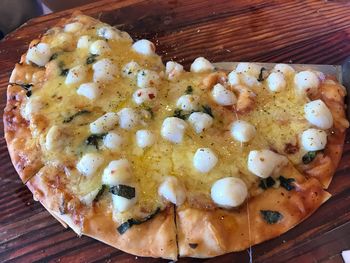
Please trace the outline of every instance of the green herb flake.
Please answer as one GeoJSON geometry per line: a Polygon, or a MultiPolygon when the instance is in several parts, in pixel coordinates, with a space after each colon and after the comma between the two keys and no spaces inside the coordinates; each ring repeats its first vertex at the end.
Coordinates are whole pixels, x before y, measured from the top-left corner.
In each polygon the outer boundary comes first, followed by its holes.
{"type": "Polygon", "coordinates": [[[260,71],[259,76],[257,80],[260,82],[264,81],[263,75],[263,71],[267,70],[263,67],[262,67],[260,71]]]}
{"type": "Polygon", "coordinates": [[[67,76],[69,71],[69,69],[65,68],[63,69],[61,69],[60,76],[67,76]]]}
{"type": "Polygon", "coordinates": [[[125,222],[118,226],[117,230],[121,235],[123,234],[129,229],[133,226],[135,225],[139,225],[148,221],[155,217],[160,211],[160,210],[159,206],[153,213],[142,219],[135,219],[133,218],[129,219],[125,222]]]}
{"type": "Polygon", "coordinates": [[[304,164],[308,164],[312,162],[315,158],[317,154],[317,151],[309,151],[309,152],[305,154],[302,158],[302,161],[304,164]]]}
{"type": "Polygon", "coordinates": [[[288,191],[290,191],[294,189],[296,187],[291,183],[295,182],[295,179],[293,178],[286,178],[282,176],[281,175],[278,179],[280,180],[280,185],[288,191]]]}
{"type": "Polygon", "coordinates": [[[91,112],[87,110],[82,110],[80,111],[79,111],[72,115],[68,117],[63,120],[63,123],[68,123],[72,121],[73,119],[81,115],[88,114],[91,112]]]}
{"type": "Polygon", "coordinates": [[[93,63],[96,62],[96,57],[99,55],[95,54],[91,54],[87,57],[86,62],[87,66],[88,65],[93,63]]]}
{"type": "Polygon", "coordinates": [[[267,210],[260,210],[260,213],[263,219],[269,224],[274,224],[283,219],[283,215],[277,211],[267,210]]]}
{"type": "Polygon", "coordinates": [[[192,94],[193,93],[193,89],[192,86],[188,85],[190,86],[187,86],[185,93],[186,94],[192,94]]]}
{"type": "Polygon", "coordinates": [[[190,114],[186,114],[180,109],[175,109],[173,116],[174,117],[175,117],[185,120],[189,117],[190,114]]]}
{"type": "Polygon", "coordinates": [[[58,53],[54,53],[50,58],[49,61],[51,61],[57,59],[57,58],[59,54],[58,53]]]}
{"type": "Polygon", "coordinates": [[[96,147],[96,149],[99,149],[99,141],[103,139],[107,134],[108,133],[104,133],[100,134],[93,134],[86,138],[85,143],[88,145],[92,145],[96,147]]]}
{"type": "Polygon", "coordinates": [[[274,184],[275,186],[275,180],[271,177],[270,177],[260,180],[259,187],[265,190],[273,186],[274,184]]]}
{"type": "Polygon", "coordinates": [[[100,189],[94,199],[93,202],[98,202],[101,197],[104,193],[107,187],[106,185],[102,185],[100,189]]]}
{"type": "Polygon", "coordinates": [[[114,186],[110,187],[109,192],[113,194],[113,195],[117,195],[123,197],[127,199],[131,199],[135,197],[136,196],[135,189],[136,188],[126,185],[121,184],[114,186]]]}
{"type": "Polygon", "coordinates": [[[211,107],[207,105],[202,105],[203,112],[209,115],[214,118],[211,107]]]}

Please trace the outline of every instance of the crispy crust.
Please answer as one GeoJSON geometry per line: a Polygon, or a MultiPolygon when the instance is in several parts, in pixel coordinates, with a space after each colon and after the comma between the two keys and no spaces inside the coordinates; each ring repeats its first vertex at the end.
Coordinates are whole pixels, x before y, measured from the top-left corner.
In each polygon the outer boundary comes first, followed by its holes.
{"type": "MultiPolygon", "coordinates": [[[[29,122],[24,119],[21,114],[21,108],[27,99],[25,93],[26,93],[19,85],[8,85],[7,94],[7,104],[4,110],[3,120],[4,124],[5,136],[11,160],[17,172],[24,183],[28,181],[43,165],[41,158],[41,150],[31,138],[32,138],[31,132],[29,126],[29,122]]],[[[10,83],[26,83],[25,74],[28,67],[22,66],[21,64],[17,64],[12,73],[10,79],[10,83]]]]}
{"type": "Polygon", "coordinates": [[[265,191],[261,194],[248,200],[248,202],[237,210],[230,211],[219,209],[211,211],[207,211],[186,207],[177,210],[178,244],[180,257],[186,256],[203,258],[216,256],[230,252],[243,250],[250,246],[278,236],[292,228],[312,214],[316,209],[330,197],[329,193],[323,190],[322,185],[315,179],[305,180],[298,172],[295,168],[290,165],[282,170],[283,176],[297,178],[296,190],[288,191],[282,188],[275,189],[271,188],[265,191]],[[283,214],[283,219],[275,224],[267,224],[261,217],[260,210],[267,210],[278,211],[283,214]]]}
{"type": "Polygon", "coordinates": [[[345,88],[338,83],[331,80],[327,80],[320,86],[320,94],[314,99],[320,99],[325,102],[325,103],[332,113],[334,124],[330,130],[327,139],[327,145],[323,152],[318,154],[314,161],[307,165],[300,165],[299,168],[303,173],[320,181],[324,188],[327,189],[331,181],[341,158],[347,128],[349,127],[349,123],[346,118],[345,113],[345,107],[344,98],[346,94],[345,88]]]}

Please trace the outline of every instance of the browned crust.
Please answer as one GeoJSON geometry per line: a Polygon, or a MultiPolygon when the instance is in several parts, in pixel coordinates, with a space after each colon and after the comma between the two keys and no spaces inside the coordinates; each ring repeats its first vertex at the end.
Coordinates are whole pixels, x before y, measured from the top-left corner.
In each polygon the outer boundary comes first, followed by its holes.
{"type": "MultiPolygon", "coordinates": [[[[41,150],[32,139],[32,137],[28,122],[21,116],[21,108],[27,99],[25,93],[26,93],[19,85],[8,85],[7,94],[7,104],[5,108],[3,117],[5,137],[12,162],[21,179],[24,183],[28,181],[43,165],[41,158],[41,150]]],[[[10,79],[10,83],[26,83],[25,74],[29,66],[22,66],[21,64],[17,64],[12,73],[10,79]]]]}
{"type": "Polygon", "coordinates": [[[110,212],[106,213],[106,208],[96,208],[95,211],[85,218],[82,234],[92,237],[105,243],[129,253],[140,256],[156,257],[160,257],[173,260],[177,259],[176,229],[174,219],[174,207],[171,206],[157,215],[151,220],[139,225],[134,226],[121,235],[116,230],[118,226],[113,220],[110,212]]]}
{"type": "Polygon", "coordinates": [[[318,154],[314,161],[307,165],[300,165],[299,168],[303,173],[320,181],[324,188],[327,189],[330,183],[338,165],[342,155],[346,131],[349,126],[349,123],[346,118],[344,98],[346,94],[345,89],[338,83],[327,80],[320,86],[320,94],[316,99],[320,99],[325,102],[332,114],[334,122],[333,126],[329,131],[326,147],[323,152],[318,154]]]}
{"type": "Polygon", "coordinates": [[[282,188],[275,189],[271,188],[259,195],[250,199],[247,203],[237,210],[229,211],[221,209],[217,209],[212,211],[206,211],[188,207],[184,207],[177,210],[178,244],[180,257],[186,256],[203,258],[216,256],[230,252],[239,251],[247,248],[250,246],[278,236],[292,228],[312,214],[316,209],[330,197],[329,193],[323,190],[322,186],[316,179],[304,180],[302,175],[298,174],[297,170],[290,165],[282,171],[284,176],[297,178],[296,190],[288,191],[282,188]],[[267,224],[262,218],[259,210],[267,210],[278,211],[283,214],[283,219],[275,224],[267,224]]]}

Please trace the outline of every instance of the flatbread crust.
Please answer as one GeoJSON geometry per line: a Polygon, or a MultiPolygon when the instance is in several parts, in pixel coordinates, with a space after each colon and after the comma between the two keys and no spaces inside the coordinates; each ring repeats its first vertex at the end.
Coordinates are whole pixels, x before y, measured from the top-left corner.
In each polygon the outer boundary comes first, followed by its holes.
{"type": "MultiPolygon", "coordinates": [[[[280,188],[270,188],[259,195],[251,198],[239,208],[231,211],[220,209],[202,210],[185,206],[176,208],[169,206],[151,220],[140,225],[134,226],[123,235],[119,235],[116,230],[117,224],[113,221],[111,212],[104,205],[88,207],[84,206],[77,197],[71,195],[59,180],[65,177],[64,171],[59,167],[44,164],[40,148],[33,139],[29,127],[31,122],[24,119],[21,114],[21,106],[26,99],[25,91],[18,85],[9,85],[7,91],[7,103],[4,115],[5,136],[12,161],[19,176],[32,192],[35,199],[41,202],[46,209],[59,221],[66,227],[70,227],[79,235],[87,235],[124,251],[141,256],[161,257],[175,260],[177,256],[210,257],[234,251],[240,251],[250,246],[275,237],[287,231],[308,217],[324,202],[329,198],[330,194],[322,189],[328,187],[341,157],[345,134],[345,130],[348,126],[344,111],[344,100],[345,92],[341,85],[327,80],[321,87],[319,97],[324,101],[331,111],[334,119],[334,126],[328,138],[327,146],[323,153],[319,153],[313,163],[298,166],[300,173],[290,164],[282,171],[285,177],[296,179],[295,189],[290,191],[280,188]],[[261,217],[260,210],[277,210],[283,214],[283,219],[275,224],[267,224],[261,217]],[[309,179],[304,178],[303,174],[307,175],[309,179]]],[[[28,65],[23,65],[26,55],[22,55],[20,64],[17,64],[11,75],[10,83],[39,83],[45,81],[45,74],[39,73],[43,69],[28,65]],[[38,77],[33,78],[36,72],[38,77]]],[[[98,22],[89,17],[79,15],[78,20],[85,24],[94,24],[98,22]]],[[[79,14],[75,13],[71,19],[63,19],[57,26],[65,24],[76,19],[79,14]]],[[[31,46],[37,43],[41,40],[33,40],[31,46]]],[[[40,89],[40,84],[35,86],[40,89]]]]}
{"type": "MultiPolygon", "coordinates": [[[[21,114],[21,108],[26,99],[26,91],[16,84],[9,84],[7,90],[7,102],[3,117],[5,137],[12,162],[22,181],[25,183],[44,165],[41,159],[41,151],[37,144],[33,141],[28,121],[23,118],[21,114]]],[[[33,73],[33,67],[22,65],[24,59],[22,58],[20,64],[17,64],[12,72],[10,79],[10,83],[26,83],[25,74],[28,73],[33,73]]]]}
{"type": "Polygon", "coordinates": [[[308,217],[323,203],[331,196],[328,192],[324,191],[321,184],[315,179],[305,180],[303,176],[290,164],[280,172],[286,177],[291,178],[295,178],[297,182],[294,190],[288,191],[280,187],[276,189],[272,188],[268,189],[258,196],[251,198],[243,205],[239,208],[231,211],[221,209],[217,209],[210,211],[201,210],[189,207],[182,207],[177,210],[177,223],[179,254],[180,258],[186,256],[203,258],[212,257],[231,252],[243,250],[251,246],[276,237],[287,231],[308,217]],[[261,217],[260,210],[267,210],[278,211],[284,216],[280,221],[274,224],[269,224],[261,217]]]}
{"type": "Polygon", "coordinates": [[[306,165],[300,165],[299,169],[307,176],[316,178],[323,185],[324,189],[328,188],[333,176],[340,161],[342,154],[346,132],[346,130],[349,126],[349,123],[345,115],[345,108],[344,97],[347,95],[344,87],[331,79],[327,79],[319,88],[319,94],[313,99],[321,99],[331,111],[333,118],[333,126],[330,130],[327,139],[327,144],[324,150],[320,153],[318,153],[314,161],[306,165]]]}

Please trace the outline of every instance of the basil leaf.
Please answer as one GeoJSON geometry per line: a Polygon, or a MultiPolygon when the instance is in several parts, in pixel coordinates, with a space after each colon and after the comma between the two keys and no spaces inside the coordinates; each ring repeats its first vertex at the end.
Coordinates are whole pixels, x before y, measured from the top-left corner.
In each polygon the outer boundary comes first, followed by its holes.
{"type": "Polygon", "coordinates": [[[101,189],[99,191],[95,197],[93,201],[94,202],[98,202],[98,201],[103,194],[107,187],[106,185],[102,185],[101,189]]]}
{"type": "Polygon", "coordinates": [[[87,114],[91,112],[87,110],[82,110],[80,111],[79,111],[63,120],[63,123],[68,123],[72,121],[72,120],[78,116],[85,114],[87,114]]]}
{"type": "Polygon", "coordinates": [[[312,162],[315,158],[317,154],[317,151],[309,151],[309,152],[305,154],[302,158],[302,160],[304,164],[308,164],[312,162]]]}
{"type": "Polygon", "coordinates": [[[190,114],[186,114],[180,109],[175,109],[173,116],[174,117],[175,117],[185,120],[189,117],[190,114]]]}
{"type": "Polygon", "coordinates": [[[29,97],[32,95],[32,87],[35,85],[31,84],[17,83],[9,83],[9,85],[15,85],[19,86],[26,91],[26,96],[29,97]]]}
{"type": "Polygon", "coordinates": [[[269,178],[262,179],[259,184],[259,187],[265,190],[271,187],[275,184],[275,180],[271,177],[267,177],[269,178]]]}
{"type": "Polygon", "coordinates": [[[214,118],[211,107],[207,105],[202,105],[203,111],[205,113],[209,115],[214,118]]]}
{"type": "Polygon", "coordinates": [[[267,210],[260,210],[260,213],[263,219],[269,224],[274,224],[281,220],[283,217],[283,215],[277,211],[267,210]]]}
{"type": "Polygon", "coordinates": [[[54,55],[53,53],[49,60],[50,61],[55,60],[57,58],[59,54],[58,53],[54,53],[54,55]]]}
{"type": "Polygon", "coordinates": [[[260,82],[262,82],[264,80],[263,75],[263,71],[267,70],[263,67],[262,67],[260,71],[259,76],[257,80],[260,82]]]}
{"type": "Polygon", "coordinates": [[[60,76],[67,76],[69,71],[69,69],[65,68],[66,69],[61,69],[60,76]]]}
{"type": "Polygon", "coordinates": [[[290,183],[292,183],[296,180],[293,178],[286,178],[282,176],[281,175],[278,179],[280,180],[280,185],[288,191],[294,190],[295,186],[290,183]]]}
{"type": "Polygon", "coordinates": [[[190,86],[187,86],[185,93],[186,94],[192,94],[193,93],[193,89],[192,86],[188,85],[190,86]]]}
{"type": "Polygon", "coordinates": [[[93,63],[96,62],[96,57],[99,55],[95,54],[91,54],[87,57],[86,62],[87,66],[88,65],[93,63]]]}
{"type": "Polygon", "coordinates": [[[125,222],[118,226],[117,230],[121,235],[123,234],[129,229],[133,226],[135,225],[139,225],[148,221],[155,217],[160,211],[160,210],[159,206],[153,213],[142,219],[132,219],[134,218],[129,219],[125,222]]]}
{"type": "Polygon", "coordinates": [[[133,187],[121,184],[118,185],[110,187],[109,192],[115,195],[117,195],[123,197],[127,199],[131,199],[135,197],[135,188],[133,187]]]}
{"type": "Polygon", "coordinates": [[[87,138],[85,141],[86,144],[89,145],[93,145],[97,148],[96,149],[100,148],[98,147],[99,145],[99,141],[103,139],[107,134],[108,133],[103,133],[101,134],[93,134],[88,137],[87,138]]]}

